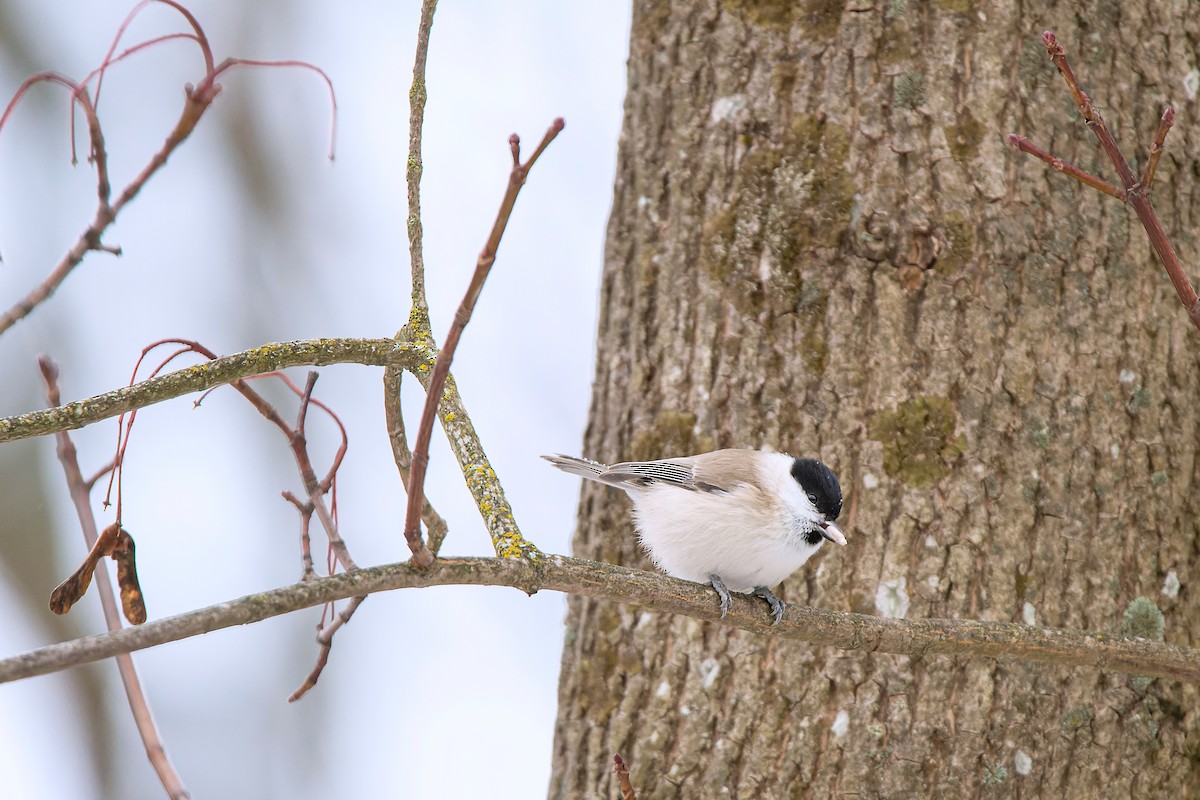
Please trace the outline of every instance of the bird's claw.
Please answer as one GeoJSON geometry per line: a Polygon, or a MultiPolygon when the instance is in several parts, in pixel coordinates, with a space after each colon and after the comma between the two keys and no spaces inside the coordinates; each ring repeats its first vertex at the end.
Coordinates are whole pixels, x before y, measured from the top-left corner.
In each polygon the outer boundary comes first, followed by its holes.
{"type": "Polygon", "coordinates": [[[722,581],[716,574],[710,576],[710,580],[712,587],[716,592],[720,598],[721,614],[721,619],[725,618],[728,612],[732,607],[732,601],[731,594],[722,581]]]}
{"type": "Polygon", "coordinates": [[[786,604],[777,597],[765,586],[759,586],[754,589],[755,595],[765,600],[770,607],[775,626],[780,624],[785,610],[786,604]]]}
{"type": "MultiPolygon", "coordinates": [[[[763,599],[769,605],[774,625],[780,625],[786,607],[786,604],[773,594],[767,586],[758,586],[753,590],[753,594],[763,599]]],[[[710,576],[710,583],[720,598],[721,616],[724,619],[732,607],[732,600],[731,593],[720,578],[715,574],[710,576]]]]}

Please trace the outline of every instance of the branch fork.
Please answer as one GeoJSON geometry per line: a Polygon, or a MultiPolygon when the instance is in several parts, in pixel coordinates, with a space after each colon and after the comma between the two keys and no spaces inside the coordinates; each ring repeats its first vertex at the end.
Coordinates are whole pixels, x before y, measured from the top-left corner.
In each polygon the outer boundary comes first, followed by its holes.
{"type": "Polygon", "coordinates": [[[1149,153],[1145,169],[1140,179],[1132,170],[1099,112],[1080,85],[1061,45],[1052,31],[1044,31],[1042,38],[1048,55],[1063,77],[1078,109],[1116,170],[1121,182],[1120,188],[1049,153],[1018,134],[1010,134],[1009,143],[1015,148],[1043,160],[1057,170],[1080,182],[1131,206],[1146,230],[1150,241],[1193,325],[1200,329],[1200,299],[1185,271],[1150,200],[1149,195],[1167,135],[1174,122],[1175,110],[1170,105],[1164,108],[1149,153]]]}
{"type": "MultiPolygon", "coordinates": [[[[519,138],[515,133],[508,139],[513,162],[506,191],[490,234],[478,258],[474,273],[435,363],[426,388],[426,399],[412,453],[411,469],[407,489],[408,498],[404,535],[413,554],[414,564],[427,569],[433,562],[433,556],[422,541],[420,526],[424,495],[424,481],[428,463],[428,454],[433,425],[443,393],[452,360],[463,332],[470,320],[476,303],[496,258],[499,246],[517,198],[530,170],[540,156],[563,128],[564,120],[556,118],[528,160],[521,163],[519,138]]],[[[536,554],[536,549],[531,546],[520,554],[536,554]]]]}

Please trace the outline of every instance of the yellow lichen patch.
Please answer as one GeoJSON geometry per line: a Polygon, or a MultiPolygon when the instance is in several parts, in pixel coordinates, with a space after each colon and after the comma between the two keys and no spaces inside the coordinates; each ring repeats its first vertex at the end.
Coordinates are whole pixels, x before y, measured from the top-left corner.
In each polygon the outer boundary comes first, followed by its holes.
{"type": "Polygon", "coordinates": [[[950,401],[943,397],[919,397],[902,404],[893,410],[879,413],[870,424],[869,437],[883,444],[884,468],[888,474],[914,486],[922,486],[935,482],[949,473],[951,464],[966,448],[966,437],[954,435],[957,424],[955,411],[950,401]]]}
{"type": "Polygon", "coordinates": [[[511,534],[500,538],[495,541],[495,549],[499,558],[523,558],[534,560],[540,556],[540,552],[536,546],[526,540],[518,534],[511,534]]]}

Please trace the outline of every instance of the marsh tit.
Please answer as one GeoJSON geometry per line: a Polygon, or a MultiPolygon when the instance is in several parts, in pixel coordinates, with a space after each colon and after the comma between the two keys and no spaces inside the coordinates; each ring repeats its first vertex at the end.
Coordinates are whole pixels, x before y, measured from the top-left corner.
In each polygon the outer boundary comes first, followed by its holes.
{"type": "Polygon", "coordinates": [[[845,546],[847,538],[834,522],[842,509],[842,493],[834,473],[820,461],[778,453],[741,449],[727,449],[688,457],[607,465],[586,459],[559,455],[541,456],[563,471],[624,490],[632,500],[634,520],[642,543],[656,566],[671,576],[699,583],[710,583],[720,598],[722,618],[731,607],[730,591],[755,594],[768,602],[776,625],[781,621],[785,605],[769,590],[802,566],[826,540],[845,546]]]}

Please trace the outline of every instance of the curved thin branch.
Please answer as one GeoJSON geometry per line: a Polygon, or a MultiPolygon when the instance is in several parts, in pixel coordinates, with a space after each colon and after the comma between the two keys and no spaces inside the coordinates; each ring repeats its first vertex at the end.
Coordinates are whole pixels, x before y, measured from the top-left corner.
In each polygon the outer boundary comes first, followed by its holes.
{"type": "MultiPolygon", "coordinates": [[[[190,797],[177,770],[167,754],[161,735],[154,720],[150,705],[131,655],[121,653],[115,660],[135,725],[147,753],[147,757],[171,800],[183,800],[190,797]]],[[[80,470],[76,449],[68,433],[63,430],[57,434],[57,454],[65,475],[68,491],[77,514],[86,546],[91,550],[99,538],[98,527],[90,506],[90,493],[95,481],[85,481],[80,470]]],[[[96,586],[107,628],[111,631],[123,629],[120,610],[103,559],[96,566],[96,586]]],[[[48,356],[40,356],[39,365],[45,382],[49,403],[59,404],[58,368],[48,356]]]]}
{"type": "Polygon", "coordinates": [[[395,365],[412,370],[431,356],[422,346],[391,339],[323,338],[268,344],[156,377],[131,386],[53,408],[0,418],[0,442],[34,437],[78,428],[140,408],[256,375],[296,366],[320,366],[343,363],[377,366],[395,365]]]}
{"type": "Polygon", "coordinates": [[[89,115],[89,126],[93,139],[92,156],[97,165],[99,203],[92,221],[74,244],[45,278],[25,296],[0,316],[0,333],[4,332],[20,321],[49,298],[92,250],[104,250],[120,255],[119,249],[101,244],[102,236],[115,221],[123,207],[136,197],[149,180],[167,161],[169,157],[192,132],[205,111],[211,104],[216,94],[215,90],[208,95],[188,91],[180,118],[160,149],[142,170],[122,191],[115,201],[109,202],[110,189],[106,165],[106,153],[102,151],[103,139],[97,139],[98,123],[92,124],[95,114],[89,115]]]}
{"type": "Polygon", "coordinates": [[[790,605],[778,627],[755,598],[735,594],[732,610],[724,620],[709,587],[627,567],[548,554],[537,561],[500,558],[439,559],[426,570],[408,562],[350,571],[245,597],[139,626],[56,644],[0,660],[0,683],[15,681],[234,626],[247,624],[336,600],[393,589],[462,584],[514,587],[530,594],[543,588],[637,605],[655,612],[680,614],[753,632],[846,649],[916,656],[943,655],[1016,660],[1066,666],[1084,666],[1200,684],[1200,652],[1144,639],[1125,639],[1094,632],[1031,627],[1017,624],[936,619],[914,620],[880,618],[849,612],[790,605]]]}
{"type": "MultiPolygon", "coordinates": [[[[400,404],[400,392],[403,370],[393,367],[387,367],[384,372],[384,406],[388,437],[392,448],[394,461],[397,466],[402,483],[407,486],[409,482],[412,462],[412,453],[407,441],[407,436],[400,404]]],[[[448,522],[436,511],[426,495],[422,504],[421,518],[427,529],[429,550],[436,558],[448,531],[448,522]]],[[[443,413],[443,426],[447,425],[443,413]]]]}

